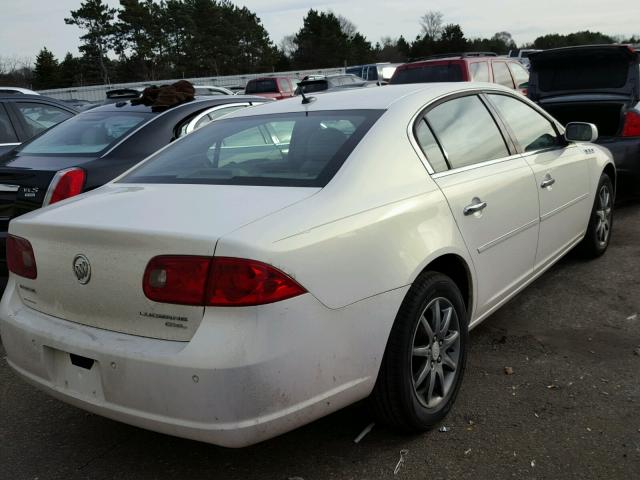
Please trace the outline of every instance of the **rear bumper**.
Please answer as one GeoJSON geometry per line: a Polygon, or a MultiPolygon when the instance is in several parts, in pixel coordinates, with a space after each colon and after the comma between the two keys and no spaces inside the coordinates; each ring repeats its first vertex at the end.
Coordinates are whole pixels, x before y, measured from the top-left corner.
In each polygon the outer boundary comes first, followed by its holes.
{"type": "Polygon", "coordinates": [[[372,390],[391,326],[401,300],[406,292],[405,288],[379,295],[338,310],[329,310],[309,294],[268,306],[208,311],[193,339],[187,343],[145,338],[89,327],[48,316],[26,307],[17,295],[15,277],[10,277],[0,308],[0,331],[10,366],[28,381],[63,401],[104,416],[150,430],[229,447],[242,447],[264,440],[302,425],[367,396],[372,390]],[[95,361],[89,369],[73,365],[70,353],[95,361]]]}

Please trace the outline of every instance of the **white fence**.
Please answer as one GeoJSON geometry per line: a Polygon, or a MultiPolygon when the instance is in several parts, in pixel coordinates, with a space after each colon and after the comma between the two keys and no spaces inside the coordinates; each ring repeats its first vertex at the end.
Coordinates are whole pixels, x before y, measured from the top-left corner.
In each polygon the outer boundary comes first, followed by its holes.
{"type": "MultiPolygon", "coordinates": [[[[105,99],[105,91],[112,89],[119,88],[142,87],[153,85],[160,85],[169,84],[178,81],[179,79],[126,83],[120,83],[108,85],[102,85],[44,90],[39,91],[40,94],[55,98],[62,100],[77,99],[92,101],[101,101],[105,99]]],[[[297,71],[264,73],[260,74],[251,74],[231,76],[211,77],[189,78],[184,79],[196,85],[231,86],[240,86],[244,87],[249,80],[260,77],[287,77],[296,80],[302,79],[305,75],[324,75],[344,73],[344,68],[333,68],[331,69],[303,70],[297,71]]]]}

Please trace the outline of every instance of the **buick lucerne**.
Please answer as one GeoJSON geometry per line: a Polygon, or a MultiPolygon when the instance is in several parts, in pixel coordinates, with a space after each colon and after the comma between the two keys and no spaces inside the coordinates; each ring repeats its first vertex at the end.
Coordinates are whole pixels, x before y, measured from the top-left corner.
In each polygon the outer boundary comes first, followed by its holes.
{"type": "Polygon", "coordinates": [[[420,431],[435,426],[451,409],[463,379],[469,329],[476,326],[572,249],[594,258],[605,252],[611,235],[616,170],[608,151],[594,143],[597,127],[577,122],[564,127],[516,91],[493,84],[452,83],[390,86],[284,100],[236,112],[172,143],[105,186],[19,217],[10,222],[7,246],[10,278],[0,306],[0,327],[9,365],[24,378],[55,397],[95,413],[147,429],[230,447],[247,446],[293,429],[367,397],[380,421],[405,431],[420,431]]]}

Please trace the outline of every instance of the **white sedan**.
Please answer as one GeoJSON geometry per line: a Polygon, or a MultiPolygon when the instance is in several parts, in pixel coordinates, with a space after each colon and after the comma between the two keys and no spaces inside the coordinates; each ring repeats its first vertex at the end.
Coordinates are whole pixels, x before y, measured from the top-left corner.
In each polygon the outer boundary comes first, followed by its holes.
{"type": "Polygon", "coordinates": [[[392,86],[332,93],[308,99],[295,98],[237,112],[178,140],[104,187],[12,220],[7,243],[10,278],[0,306],[0,328],[9,364],[24,378],[59,399],[104,416],[152,430],[235,448],[268,439],[369,396],[381,422],[408,431],[421,431],[436,425],[452,407],[462,381],[470,329],[480,323],[574,247],[592,258],[604,253],[609,243],[616,172],[608,151],[592,143],[598,132],[591,124],[570,124],[566,130],[550,116],[514,91],[490,84],[456,83],[392,86]]]}

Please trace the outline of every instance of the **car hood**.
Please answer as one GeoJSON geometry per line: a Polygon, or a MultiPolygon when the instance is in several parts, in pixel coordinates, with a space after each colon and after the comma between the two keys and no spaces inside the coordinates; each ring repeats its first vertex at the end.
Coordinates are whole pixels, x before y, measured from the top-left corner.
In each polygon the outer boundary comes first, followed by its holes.
{"type": "Polygon", "coordinates": [[[554,49],[536,53],[530,56],[530,75],[528,95],[534,102],[547,98],[568,95],[596,93],[621,95],[632,101],[638,101],[640,86],[640,71],[638,53],[632,48],[622,45],[595,45],[554,49]]]}

